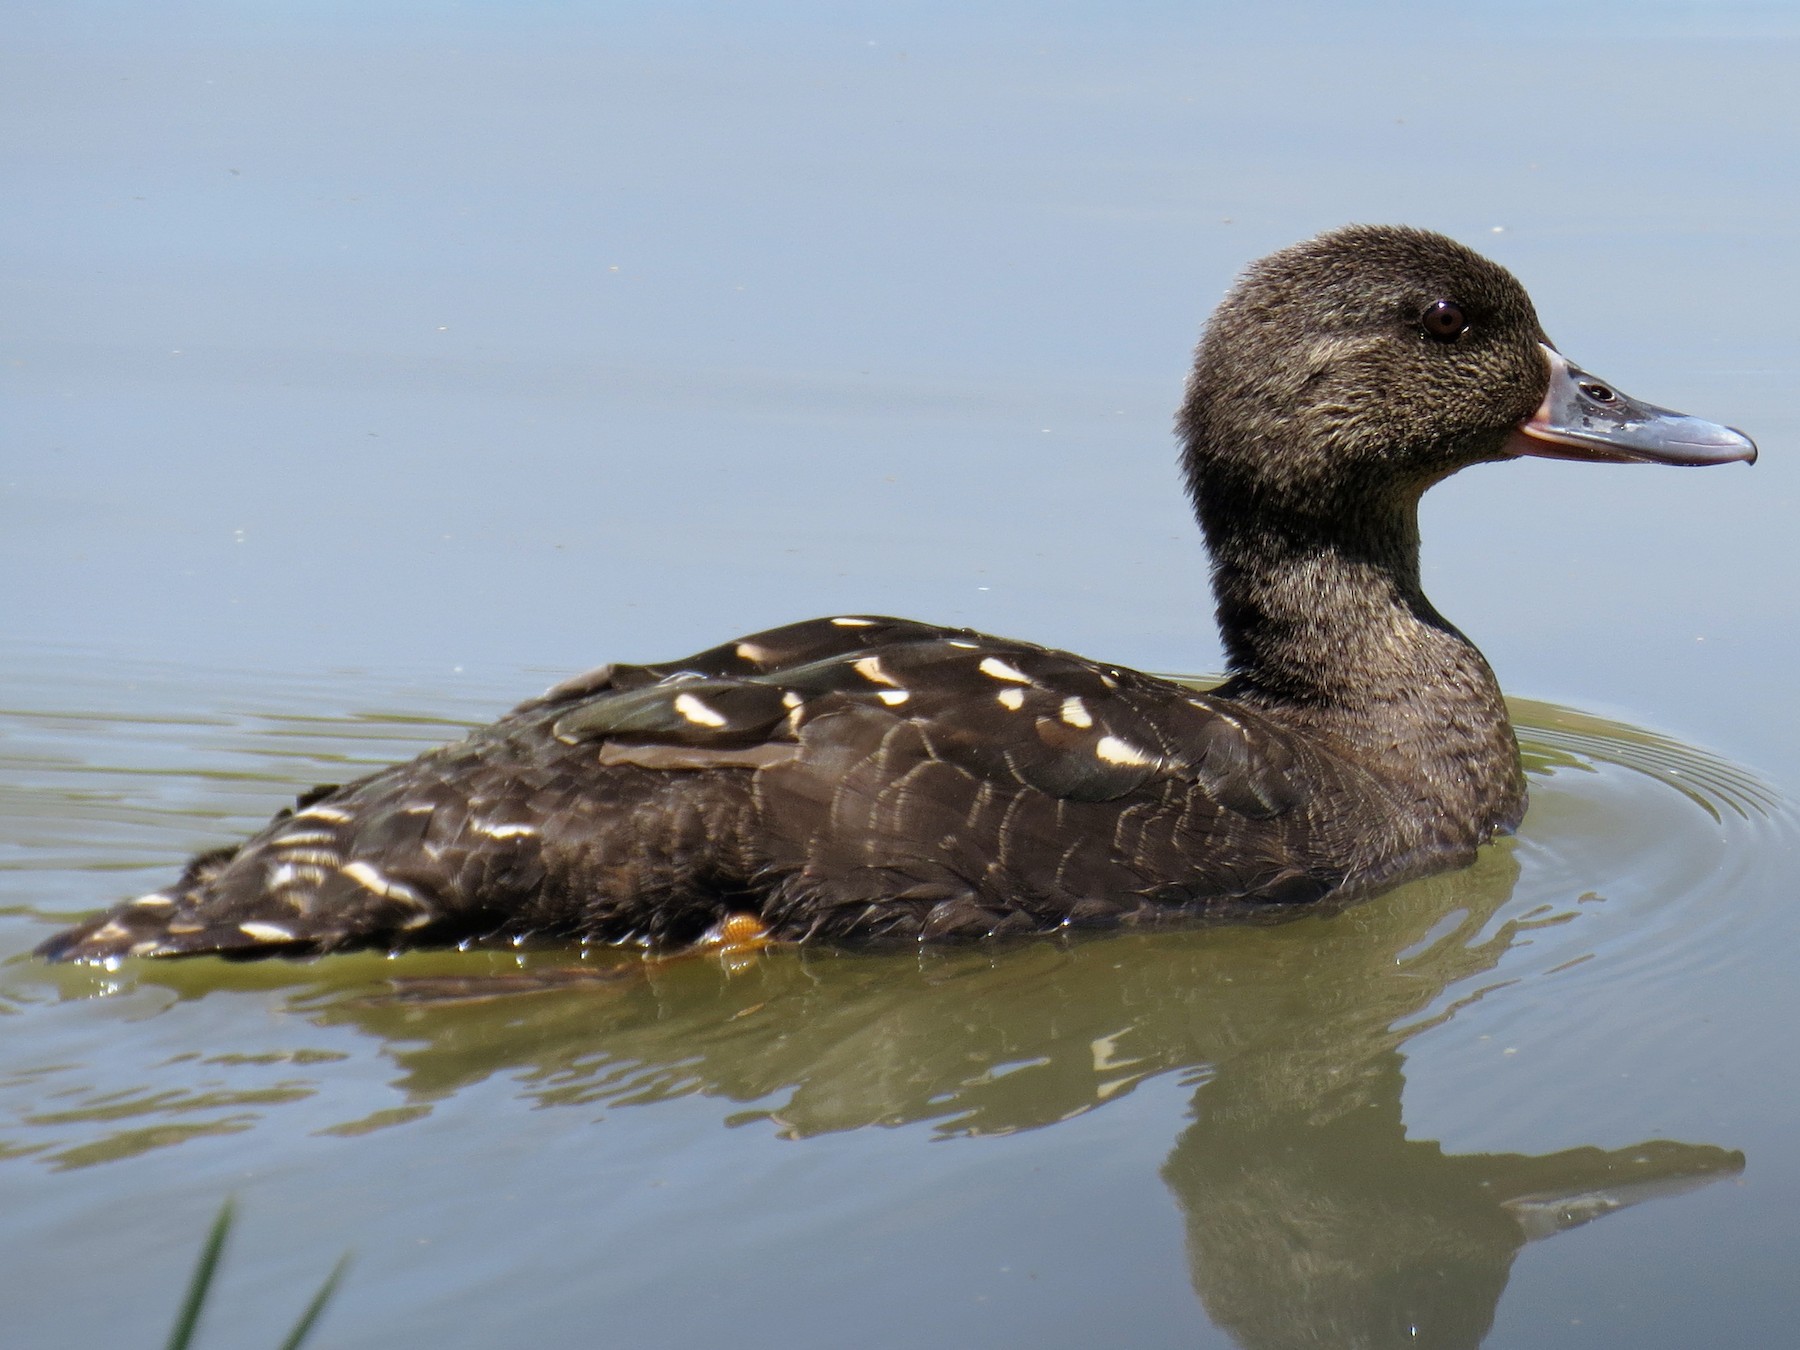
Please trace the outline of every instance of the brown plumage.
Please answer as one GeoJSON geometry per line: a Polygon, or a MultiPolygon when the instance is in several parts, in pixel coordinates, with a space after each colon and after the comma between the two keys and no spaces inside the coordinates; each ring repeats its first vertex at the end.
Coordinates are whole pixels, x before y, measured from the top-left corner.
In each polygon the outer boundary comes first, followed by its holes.
{"type": "Polygon", "coordinates": [[[1282,911],[1462,864],[1524,813],[1525,785],[1498,687],[1482,655],[1432,608],[1420,589],[1416,505],[1424,489],[1461,466],[1520,453],[1705,463],[1754,457],[1749,441],[1730,431],[1630,402],[1549,350],[1526,293],[1506,271],[1439,235],[1357,226],[1287,249],[1251,267],[1207,327],[1179,420],[1187,479],[1209,547],[1231,676],[1211,694],[1033,645],[895,619],[841,615],[760,633],[673,663],[607,667],[566,683],[460,742],[345,786],[313,791],[239,848],[197,857],[178,882],[51,938],[39,951],[51,959],[103,960],[128,955],[271,954],[543,934],[670,947],[695,940],[731,914],[751,915],[774,939],[945,939],[1282,911]]]}

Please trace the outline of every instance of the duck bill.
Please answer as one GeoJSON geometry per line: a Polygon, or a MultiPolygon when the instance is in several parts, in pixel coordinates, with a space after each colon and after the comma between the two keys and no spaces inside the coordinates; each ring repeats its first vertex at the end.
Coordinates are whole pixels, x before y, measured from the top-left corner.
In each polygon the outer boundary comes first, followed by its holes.
{"type": "Polygon", "coordinates": [[[1543,347],[1551,370],[1548,391],[1538,410],[1514,430],[1506,444],[1508,454],[1602,462],[1640,462],[1693,466],[1755,461],[1758,449],[1749,438],[1737,430],[1634,400],[1571,364],[1547,344],[1543,347]]]}

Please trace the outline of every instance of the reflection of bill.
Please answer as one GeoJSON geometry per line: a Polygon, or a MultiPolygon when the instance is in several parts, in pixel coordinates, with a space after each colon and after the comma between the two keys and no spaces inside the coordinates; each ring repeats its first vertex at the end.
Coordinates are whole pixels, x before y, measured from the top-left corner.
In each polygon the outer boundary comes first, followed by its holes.
{"type": "MultiPolygon", "coordinates": [[[[1436,1142],[1406,1139],[1401,1112],[1405,1040],[1452,1017],[1525,930],[1571,917],[1565,913],[1497,923],[1518,874],[1509,849],[1492,849],[1470,871],[1422,882],[1343,913],[1269,928],[1232,928],[894,955],[780,952],[731,967],[713,958],[518,971],[483,981],[440,955],[409,958],[389,992],[306,999],[308,1014],[385,1037],[417,1110],[493,1073],[514,1072],[537,1102],[644,1104],[699,1091],[739,1103],[786,1095],[766,1117],[791,1139],[878,1124],[935,1121],[943,1134],[998,1134],[1041,1127],[1099,1107],[1150,1077],[1181,1070],[1197,1080],[1189,1123],[1161,1171],[1185,1217],[1192,1281],[1210,1317],[1245,1347],[1476,1346],[1489,1324],[1521,1246],[1624,1206],[1742,1170],[1743,1155],[1715,1147],[1658,1141],[1608,1152],[1581,1147],[1547,1155],[1446,1155],[1436,1142]]],[[[368,969],[345,957],[334,970],[368,969]]]]}
{"type": "MultiPolygon", "coordinates": [[[[1435,1141],[1406,1139],[1401,1110],[1404,1039],[1449,1014],[1394,1029],[1454,983],[1491,969],[1519,931],[1513,924],[1471,945],[1484,923],[1472,913],[1412,960],[1386,960],[1394,975],[1383,981],[1374,962],[1413,926],[1387,930],[1385,940],[1315,953],[1323,967],[1306,985],[1326,998],[1308,1015],[1272,1018],[1246,1037],[1193,1097],[1194,1121],[1179,1139],[1161,1173],[1184,1212],[1192,1282],[1212,1320],[1248,1350],[1308,1347],[1476,1347],[1490,1327],[1516,1253],[1525,1245],[1642,1201],[1682,1191],[1743,1170],[1741,1152],[1660,1140],[1608,1151],[1586,1146],[1548,1154],[1446,1154],[1435,1141]],[[1350,997],[1349,981],[1371,979],[1367,998],[1350,997]],[[1408,1007],[1401,993],[1412,978],[1422,983],[1408,1007]]],[[[1457,903],[1510,890],[1510,857],[1490,858],[1478,889],[1452,878],[1429,881],[1401,897],[1416,904],[1415,920],[1453,911],[1457,903]]],[[[1367,913],[1389,921],[1406,905],[1344,916],[1346,926],[1367,913]]]]}
{"type": "Polygon", "coordinates": [[[1192,1282],[1211,1318],[1248,1350],[1294,1347],[1476,1347],[1488,1330],[1516,1253],[1530,1239],[1546,1237],[1632,1204],[1742,1170],[1744,1155],[1717,1148],[1659,1141],[1621,1149],[1577,1148],[1542,1156],[1507,1154],[1446,1155],[1435,1142],[1406,1140],[1399,1116],[1400,1055],[1391,1052],[1360,1069],[1365,1076],[1350,1100],[1281,1116],[1241,1110],[1218,1078],[1196,1094],[1197,1120],[1180,1138],[1162,1173],[1185,1213],[1192,1282]]]}

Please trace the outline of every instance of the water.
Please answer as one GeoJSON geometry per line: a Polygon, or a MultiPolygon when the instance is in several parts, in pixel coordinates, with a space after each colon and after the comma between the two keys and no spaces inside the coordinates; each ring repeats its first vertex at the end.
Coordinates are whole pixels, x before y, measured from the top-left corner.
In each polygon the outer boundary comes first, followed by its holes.
{"type": "MultiPolygon", "coordinates": [[[[873,1318],[872,1344],[902,1346],[929,1336],[1093,1342],[1124,1321],[1145,1344],[1188,1342],[1211,1323],[1248,1345],[1289,1344],[1308,1327],[1356,1327],[1386,1345],[1402,1309],[1428,1344],[1462,1344],[1487,1322],[1521,1248],[1614,1212],[1701,1244],[1738,1232],[1745,1124],[1727,1112],[1607,1109],[1608,1083],[1561,1100],[1586,1057],[1693,1072],[1708,1041],[1652,1005],[1742,972],[1739,932],[1770,925],[1771,865],[1791,846],[1792,817],[1770,788],[1740,769],[1659,737],[1542,705],[1519,706],[1535,802],[1526,831],[1466,872],[1410,886],[1340,916],[1262,929],[1129,936],[897,955],[802,952],[664,961],[567,949],[345,956],[312,963],[131,965],[117,972],[7,963],[0,994],[15,1023],[0,1061],[0,1127],[11,1272],[45,1314],[33,1344],[118,1331],[169,1299],[210,1201],[239,1191],[250,1217],[219,1315],[269,1332],[299,1308],[312,1267],[352,1245],[361,1257],[334,1324],[334,1343],[497,1344],[521,1316],[553,1343],[603,1315],[627,1345],[688,1345],[742,1324],[782,1326],[782,1342],[828,1345],[847,1319],[873,1318]],[[83,1297],[97,1265],[145,1276],[131,1311],[83,1297]],[[1414,1118],[1420,1082],[1451,1128],[1421,1137],[1414,1118]],[[670,1281],[707,1271],[707,1298],[673,1297],[670,1281]],[[145,1264],[143,1223],[162,1233],[145,1264]]],[[[417,750],[479,714],[467,696],[354,680],[367,704],[345,710],[346,678],[225,692],[146,664],[83,683],[78,657],[0,718],[7,811],[8,949],[16,953],[91,899],[155,885],[189,844],[233,837],[300,786],[417,750]]],[[[1601,1326],[1630,1319],[1590,1293],[1570,1305],[1601,1326]]]]}
{"type": "Polygon", "coordinates": [[[1794,1021],[1794,511],[1793,162],[1799,25],[1779,6],[1168,7],[1109,17],[1032,9],[633,9],[195,9],[170,17],[92,3],[18,13],[4,48],[8,435],[0,477],[0,1247],[10,1346],[156,1342],[219,1200],[236,1192],[243,1216],[205,1344],[274,1344],[343,1249],[358,1256],[317,1344],[893,1345],[1560,1345],[1782,1344],[1794,1321],[1800,1198],[1788,1042],[1794,1021]],[[1197,544],[1175,486],[1167,424],[1196,325],[1239,266],[1275,246],[1353,218],[1445,228],[1517,270],[1570,356],[1633,394],[1749,428],[1764,462],[1705,474],[1516,463],[1466,473],[1427,500],[1427,588],[1495,663],[1519,704],[1535,802],[1523,831],[1466,872],[1405,888],[1329,921],[916,955],[774,953],[734,966],[540,950],[56,970],[24,956],[56,923],[165,880],[190,850],[232,840],[303,786],[412,753],[597,659],[654,659],[815,612],[884,610],[1014,633],[1158,670],[1217,668],[1197,544]]]}

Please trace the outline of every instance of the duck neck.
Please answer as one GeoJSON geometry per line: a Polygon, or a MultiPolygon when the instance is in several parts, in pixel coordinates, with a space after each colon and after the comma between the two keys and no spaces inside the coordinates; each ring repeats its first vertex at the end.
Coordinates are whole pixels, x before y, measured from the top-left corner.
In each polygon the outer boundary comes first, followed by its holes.
{"type": "Polygon", "coordinates": [[[1202,493],[1201,521],[1214,561],[1213,583],[1231,677],[1218,693],[1245,702],[1277,720],[1327,734],[1383,778],[1474,824],[1483,835],[1514,825],[1524,803],[1516,746],[1497,682],[1481,653],[1434,609],[1420,588],[1417,508],[1418,491],[1306,510],[1254,509],[1239,495],[1226,507],[1202,493]]]}
{"type": "Polygon", "coordinates": [[[1233,684],[1256,701],[1345,710],[1402,702],[1420,689],[1420,663],[1485,666],[1477,651],[1430,606],[1419,584],[1419,539],[1415,497],[1398,501],[1364,502],[1310,512],[1246,508],[1242,501],[1222,510],[1201,510],[1201,521],[1213,560],[1213,586],[1233,684]]]}

